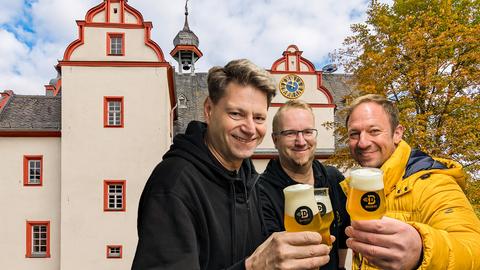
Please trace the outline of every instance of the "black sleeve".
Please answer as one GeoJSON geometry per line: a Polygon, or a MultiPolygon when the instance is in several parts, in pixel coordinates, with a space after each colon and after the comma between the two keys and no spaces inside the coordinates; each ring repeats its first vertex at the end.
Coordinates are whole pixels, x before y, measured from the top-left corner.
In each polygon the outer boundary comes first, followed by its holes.
{"type": "Polygon", "coordinates": [[[344,249],[348,248],[346,244],[347,237],[345,233],[345,229],[350,225],[350,218],[346,209],[346,196],[343,191],[339,183],[345,179],[344,175],[336,168],[331,166],[326,166],[326,170],[330,181],[331,181],[332,187],[337,195],[338,201],[338,209],[337,209],[339,221],[339,229],[338,227],[339,238],[337,241],[340,249],[344,249]]]}
{"type": "Polygon", "coordinates": [[[135,256],[131,270],[160,269],[200,269],[198,252],[197,236],[194,219],[191,212],[181,200],[173,194],[162,194],[148,195],[143,199],[139,211],[138,229],[139,239],[135,256]]]}
{"type": "Polygon", "coordinates": [[[327,173],[327,174],[330,179],[330,180],[334,180],[333,182],[337,184],[341,182],[345,179],[344,175],[336,168],[332,166],[327,166],[329,165],[325,166],[327,173]]]}
{"type": "Polygon", "coordinates": [[[267,184],[262,183],[260,186],[260,196],[259,194],[260,199],[261,211],[266,232],[268,237],[275,232],[284,231],[283,218],[282,213],[284,212],[279,210],[278,199],[275,193],[277,191],[267,184]]]}

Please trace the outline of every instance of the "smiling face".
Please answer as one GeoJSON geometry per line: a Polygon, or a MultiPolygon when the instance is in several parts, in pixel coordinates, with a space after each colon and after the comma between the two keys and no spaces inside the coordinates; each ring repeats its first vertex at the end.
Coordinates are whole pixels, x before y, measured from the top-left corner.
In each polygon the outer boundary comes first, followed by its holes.
{"type": "Polygon", "coordinates": [[[371,167],[380,168],[385,161],[389,159],[402,139],[403,133],[403,126],[399,125],[392,130],[389,117],[381,105],[373,102],[365,102],[357,106],[350,115],[347,125],[349,138],[348,143],[351,155],[362,167],[371,167]]]}
{"type": "MultiPolygon", "coordinates": [[[[317,141],[315,136],[307,137],[302,133],[298,133],[295,137],[291,138],[278,134],[272,136],[275,146],[278,151],[281,165],[288,170],[295,172],[302,168],[311,168],[317,141]]],[[[294,130],[299,131],[307,129],[315,129],[314,117],[311,111],[300,108],[290,108],[281,112],[278,119],[278,129],[276,133],[287,130],[294,130]]]]}
{"type": "Polygon", "coordinates": [[[205,117],[208,126],[206,138],[207,144],[211,152],[224,167],[230,170],[234,170],[239,169],[243,160],[252,156],[256,147],[261,143],[266,132],[267,102],[267,97],[265,93],[251,86],[242,86],[232,82],[227,85],[224,95],[214,104],[208,97],[206,101],[204,109],[205,117]]]}

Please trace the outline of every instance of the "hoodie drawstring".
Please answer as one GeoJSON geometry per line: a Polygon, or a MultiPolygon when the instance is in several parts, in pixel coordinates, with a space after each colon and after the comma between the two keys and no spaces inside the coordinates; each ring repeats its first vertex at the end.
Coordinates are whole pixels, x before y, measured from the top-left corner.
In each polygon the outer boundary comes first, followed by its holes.
{"type": "Polygon", "coordinates": [[[234,181],[230,181],[230,191],[232,195],[233,193],[233,200],[231,200],[231,210],[232,216],[231,214],[232,239],[231,246],[232,254],[231,263],[235,262],[237,248],[236,247],[236,223],[235,219],[236,215],[236,205],[235,207],[236,201],[236,193],[235,188],[234,181]]]}

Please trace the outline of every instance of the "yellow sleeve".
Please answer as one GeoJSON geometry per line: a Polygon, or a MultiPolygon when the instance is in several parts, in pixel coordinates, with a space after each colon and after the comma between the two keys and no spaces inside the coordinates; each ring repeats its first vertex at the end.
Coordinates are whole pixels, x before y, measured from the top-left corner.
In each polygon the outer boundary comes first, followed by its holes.
{"type": "Polygon", "coordinates": [[[468,200],[459,186],[452,177],[446,175],[432,174],[428,179],[416,181],[420,184],[414,188],[424,188],[415,199],[419,201],[417,210],[420,217],[421,222],[409,222],[421,235],[423,243],[423,260],[420,269],[456,269],[461,270],[476,269],[480,269],[480,222],[473,210],[468,200]]]}

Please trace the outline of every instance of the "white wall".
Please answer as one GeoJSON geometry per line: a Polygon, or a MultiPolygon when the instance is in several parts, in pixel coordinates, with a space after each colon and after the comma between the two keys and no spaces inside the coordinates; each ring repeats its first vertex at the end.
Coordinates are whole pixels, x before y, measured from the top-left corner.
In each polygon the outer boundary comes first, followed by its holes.
{"type": "Polygon", "coordinates": [[[17,269],[50,270],[59,269],[60,265],[60,138],[12,138],[0,137],[0,229],[2,236],[0,243],[0,269],[17,269]],[[50,221],[50,258],[26,258],[26,221],[50,221]],[[43,155],[43,186],[23,186],[23,159],[24,155],[43,155]]]}
{"type": "Polygon", "coordinates": [[[138,201],[144,185],[154,166],[158,163],[170,144],[169,101],[166,68],[116,67],[62,67],[62,193],[62,269],[128,269],[132,262],[137,241],[136,224],[138,201]],[[103,180],[126,180],[126,212],[103,212],[103,180]],[[103,116],[104,110],[104,96],[124,96],[124,128],[104,128],[103,116]],[[123,259],[106,259],[106,248],[108,244],[123,244],[123,259]]]}

